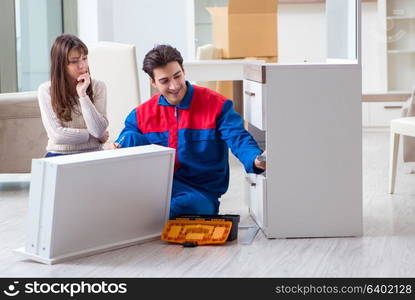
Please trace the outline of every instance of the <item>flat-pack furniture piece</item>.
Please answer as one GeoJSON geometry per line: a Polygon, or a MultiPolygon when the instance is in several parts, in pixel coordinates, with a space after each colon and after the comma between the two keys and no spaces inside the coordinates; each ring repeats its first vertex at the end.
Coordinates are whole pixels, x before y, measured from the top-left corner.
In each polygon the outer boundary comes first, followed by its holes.
{"type": "Polygon", "coordinates": [[[258,132],[262,132],[265,140],[261,141],[266,149],[267,170],[263,175],[248,174],[246,188],[247,199],[251,215],[268,238],[358,236],[362,234],[362,172],[361,93],[360,33],[360,10],[360,1],[326,0],[329,25],[340,26],[338,35],[329,30],[328,38],[328,60],[321,63],[275,64],[249,65],[245,66],[244,93],[244,119],[258,132]],[[348,47],[349,36],[342,40],[343,31],[357,34],[353,43],[348,47]],[[353,17],[341,18],[342,12],[357,14],[353,17]],[[333,4],[339,5],[337,12],[333,4]],[[350,27],[352,21],[357,23],[350,27]]]}
{"type": "Polygon", "coordinates": [[[27,222],[25,247],[17,250],[26,257],[42,263],[52,264],[72,258],[85,256],[135,244],[159,237],[168,218],[169,213],[175,149],[153,145],[39,159],[33,160],[32,165],[29,206],[27,222]]]}
{"type": "Polygon", "coordinates": [[[278,0],[229,0],[226,7],[206,7],[212,18],[212,37],[213,43],[217,48],[222,49],[222,54],[224,58],[236,58],[266,56],[277,56],[277,16],[278,0]]]}

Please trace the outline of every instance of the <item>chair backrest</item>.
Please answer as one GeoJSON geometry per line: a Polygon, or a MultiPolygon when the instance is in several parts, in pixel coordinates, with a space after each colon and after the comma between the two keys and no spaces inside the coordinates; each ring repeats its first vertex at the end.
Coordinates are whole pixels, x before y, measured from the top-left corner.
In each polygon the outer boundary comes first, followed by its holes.
{"type": "Polygon", "coordinates": [[[138,72],[135,47],[134,45],[123,44],[110,42],[99,42],[96,46],[89,49],[88,58],[91,75],[91,77],[102,81],[106,84],[107,90],[107,115],[109,122],[109,129],[110,137],[109,141],[114,141],[118,136],[124,125],[124,121],[129,112],[134,108],[140,104],[140,98],[138,72]]]}

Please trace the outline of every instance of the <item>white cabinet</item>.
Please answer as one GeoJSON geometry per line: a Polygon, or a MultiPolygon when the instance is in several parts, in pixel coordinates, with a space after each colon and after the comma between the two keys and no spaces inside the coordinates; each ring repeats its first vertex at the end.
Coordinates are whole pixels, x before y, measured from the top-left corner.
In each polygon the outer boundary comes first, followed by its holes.
{"type": "MultiPolygon", "coordinates": [[[[256,105],[246,102],[244,115],[247,120],[261,129],[265,130],[265,147],[267,151],[267,167],[266,174],[257,176],[249,176],[246,184],[251,216],[258,224],[268,238],[357,236],[362,234],[363,225],[362,216],[362,79],[360,55],[360,1],[354,1],[353,6],[341,0],[326,0],[329,52],[329,58],[326,63],[317,64],[269,64],[245,66],[244,78],[246,91],[244,102],[253,100],[256,105]],[[341,41],[347,52],[335,47],[341,41]],[[348,36],[339,39],[336,33],[348,36]],[[336,20],[343,20],[341,24],[337,24],[336,20]],[[262,95],[261,99],[256,98],[257,94],[262,95]]],[[[258,131],[253,136],[261,136],[258,131]]]]}

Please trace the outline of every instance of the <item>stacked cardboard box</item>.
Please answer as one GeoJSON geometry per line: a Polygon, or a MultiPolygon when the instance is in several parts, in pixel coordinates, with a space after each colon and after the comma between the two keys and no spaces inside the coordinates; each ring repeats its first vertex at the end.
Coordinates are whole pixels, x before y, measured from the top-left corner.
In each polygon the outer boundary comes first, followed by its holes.
{"type": "MultiPolygon", "coordinates": [[[[228,7],[213,7],[207,8],[212,17],[212,28],[213,36],[212,38],[214,46],[222,50],[222,59],[256,59],[263,60],[267,62],[277,62],[278,58],[277,49],[277,10],[278,0],[228,0],[228,7]]],[[[224,81],[216,83],[216,91],[235,101],[235,110],[242,115],[242,92],[241,83],[234,83],[231,81],[224,81]]]]}

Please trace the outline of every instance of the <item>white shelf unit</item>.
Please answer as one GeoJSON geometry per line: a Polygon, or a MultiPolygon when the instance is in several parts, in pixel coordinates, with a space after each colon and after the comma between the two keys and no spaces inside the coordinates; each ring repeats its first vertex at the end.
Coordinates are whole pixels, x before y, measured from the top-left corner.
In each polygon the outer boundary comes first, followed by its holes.
{"type": "Polygon", "coordinates": [[[389,16],[385,18],[388,20],[402,20],[415,19],[415,16],[389,16]]]}
{"type": "Polygon", "coordinates": [[[361,151],[362,147],[361,124],[361,64],[331,64],[269,64],[246,66],[244,85],[244,118],[250,125],[250,132],[257,138],[256,132],[265,134],[265,148],[267,152],[267,167],[266,174],[248,174],[245,187],[250,214],[268,238],[330,237],[357,236],[362,235],[362,198],[361,151]],[[253,132],[254,127],[258,128],[253,132]]]}
{"type": "Polygon", "coordinates": [[[268,238],[282,238],[360,236],[363,228],[362,211],[362,94],[361,51],[360,2],[328,0],[326,2],[328,54],[326,63],[314,63],[246,65],[244,69],[244,118],[249,124],[248,129],[256,139],[260,138],[267,151],[267,170],[262,175],[248,174],[245,187],[250,214],[268,238]]]}
{"type": "Polygon", "coordinates": [[[409,93],[412,89],[415,83],[415,0],[380,0],[378,3],[382,27],[385,31],[385,41],[384,45],[385,51],[385,80],[386,84],[385,88],[386,92],[404,91],[409,93]]]}

